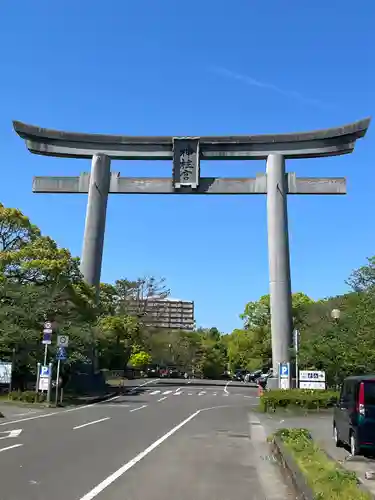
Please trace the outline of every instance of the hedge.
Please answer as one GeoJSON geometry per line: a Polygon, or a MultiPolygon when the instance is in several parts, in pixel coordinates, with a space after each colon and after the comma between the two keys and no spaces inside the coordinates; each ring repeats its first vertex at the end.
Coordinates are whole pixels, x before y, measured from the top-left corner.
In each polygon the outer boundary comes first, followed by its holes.
{"type": "Polygon", "coordinates": [[[313,494],[313,498],[321,500],[371,500],[372,496],[367,492],[361,489],[358,484],[358,479],[355,473],[346,470],[333,460],[319,447],[313,441],[308,430],[304,429],[280,429],[271,437],[271,441],[275,442],[275,436],[281,441],[286,450],[290,455],[295,466],[304,479],[305,482],[313,494]]]}
{"type": "Polygon", "coordinates": [[[9,400],[15,401],[19,401],[27,403],[37,403],[45,401],[45,395],[42,393],[37,393],[33,391],[13,391],[9,393],[9,400]]]}
{"type": "Polygon", "coordinates": [[[285,408],[292,407],[306,409],[313,409],[318,410],[333,407],[336,403],[340,394],[335,391],[296,389],[291,389],[289,390],[274,390],[264,391],[260,398],[260,408],[262,412],[274,411],[278,408],[285,408]]]}

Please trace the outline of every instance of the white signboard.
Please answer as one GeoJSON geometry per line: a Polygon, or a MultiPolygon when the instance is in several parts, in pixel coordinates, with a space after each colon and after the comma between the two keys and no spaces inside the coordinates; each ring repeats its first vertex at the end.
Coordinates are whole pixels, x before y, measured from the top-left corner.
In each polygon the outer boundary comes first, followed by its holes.
{"type": "Polygon", "coordinates": [[[323,390],[326,389],[326,375],[324,371],[304,370],[299,371],[299,387],[302,389],[319,389],[323,390]]]}
{"type": "Polygon", "coordinates": [[[299,377],[302,382],[302,380],[307,381],[312,381],[321,382],[326,380],[326,376],[324,371],[311,371],[301,370],[299,373],[299,377]]]}
{"type": "Polygon", "coordinates": [[[289,380],[288,378],[281,378],[280,381],[279,385],[280,389],[286,390],[290,389],[290,385],[289,380]]]}
{"type": "Polygon", "coordinates": [[[46,377],[40,377],[39,380],[39,386],[38,390],[41,391],[48,391],[49,387],[50,379],[46,377]]]}
{"type": "Polygon", "coordinates": [[[8,362],[0,362],[0,384],[8,384],[8,386],[11,382],[12,370],[12,363],[8,362]]]}
{"type": "Polygon", "coordinates": [[[326,388],[325,382],[310,382],[300,381],[300,389],[317,390],[325,390],[326,388]]]}

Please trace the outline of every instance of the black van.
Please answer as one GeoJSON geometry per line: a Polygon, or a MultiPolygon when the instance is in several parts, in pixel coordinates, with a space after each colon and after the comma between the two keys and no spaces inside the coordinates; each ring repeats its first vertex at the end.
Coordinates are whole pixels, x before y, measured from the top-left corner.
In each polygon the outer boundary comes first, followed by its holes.
{"type": "Polygon", "coordinates": [[[339,401],[334,409],[333,426],[333,432],[336,446],[340,447],[346,444],[350,446],[351,455],[360,455],[365,448],[375,452],[375,375],[367,375],[365,376],[352,376],[345,379],[342,386],[339,401]]]}

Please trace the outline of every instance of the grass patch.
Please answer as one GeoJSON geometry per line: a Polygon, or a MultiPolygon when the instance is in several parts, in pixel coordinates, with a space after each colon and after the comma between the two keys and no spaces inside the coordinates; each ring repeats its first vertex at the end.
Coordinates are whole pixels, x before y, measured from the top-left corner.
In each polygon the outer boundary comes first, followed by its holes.
{"type": "Polygon", "coordinates": [[[294,460],[309,486],[314,494],[314,499],[319,500],[372,500],[372,496],[359,488],[356,474],[345,470],[338,465],[335,461],[331,460],[323,450],[317,446],[311,438],[309,431],[305,429],[280,429],[274,435],[280,439],[294,460]]]}
{"type": "Polygon", "coordinates": [[[289,409],[318,410],[332,408],[337,402],[339,395],[337,391],[316,390],[294,389],[288,390],[274,390],[264,391],[259,400],[259,409],[263,412],[274,412],[278,409],[289,409]]]}

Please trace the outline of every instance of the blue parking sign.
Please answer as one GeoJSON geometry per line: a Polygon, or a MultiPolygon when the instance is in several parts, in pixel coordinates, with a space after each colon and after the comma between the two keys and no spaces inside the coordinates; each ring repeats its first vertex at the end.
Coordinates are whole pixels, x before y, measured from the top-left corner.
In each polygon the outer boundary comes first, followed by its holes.
{"type": "Polygon", "coordinates": [[[48,378],[50,375],[49,365],[45,365],[40,367],[40,377],[43,378],[48,378]]]}
{"type": "Polygon", "coordinates": [[[279,373],[281,377],[288,377],[289,375],[289,364],[287,363],[280,363],[279,373]]]}

